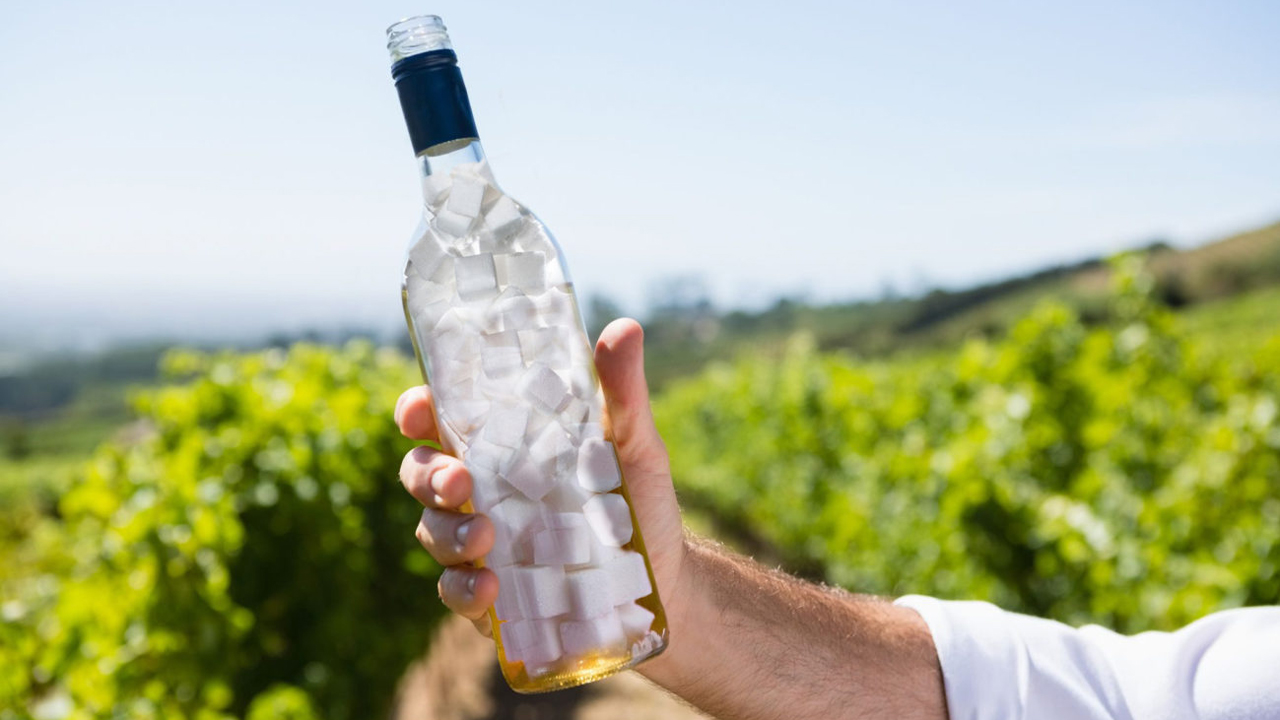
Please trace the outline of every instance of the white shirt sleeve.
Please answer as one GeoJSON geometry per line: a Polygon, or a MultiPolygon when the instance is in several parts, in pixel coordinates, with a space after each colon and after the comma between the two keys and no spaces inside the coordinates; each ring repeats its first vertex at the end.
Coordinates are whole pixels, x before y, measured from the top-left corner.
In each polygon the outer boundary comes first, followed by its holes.
{"type": "Polygon", "coordinates": [[[895,603],[918,611],[930,628],[940,660],[951,720],[1280,720],[1280,607],[1258,607],[1214,613],[1173,633],[1149,632],[1127,637],[1095,625],[1076,629],[1058,622],[1007,612],[985,602],[944,601],[922,596],[905,596],[895,603]]]}

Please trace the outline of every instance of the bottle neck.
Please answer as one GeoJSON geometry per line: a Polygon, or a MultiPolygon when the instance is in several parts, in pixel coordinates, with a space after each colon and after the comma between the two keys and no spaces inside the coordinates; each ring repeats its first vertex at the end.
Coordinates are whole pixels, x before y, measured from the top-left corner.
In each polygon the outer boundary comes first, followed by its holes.
{"type": "Polygon", "coordinates": [[[447,175],[457,166],[467,164],[480,164],[481,172],[491,184],[497,187],[479,139],[465,139],[450,143],[446,143],[430,148],[418,155],[420,178],[424,183],[433,175],[447,175]]]}

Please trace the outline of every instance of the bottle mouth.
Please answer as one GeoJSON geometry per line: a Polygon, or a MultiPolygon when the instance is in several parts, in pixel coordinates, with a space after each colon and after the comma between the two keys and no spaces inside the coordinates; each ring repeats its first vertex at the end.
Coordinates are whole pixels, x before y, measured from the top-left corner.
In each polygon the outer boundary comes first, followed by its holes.
{"type": "Polygon", "coordinates": [[[443,21],[438,15],[423,15],[403,19],[389,26],[386,31],[387,39],[387,47],[393,63],[415,55],[436,50],[453,49],[443,21]]]}

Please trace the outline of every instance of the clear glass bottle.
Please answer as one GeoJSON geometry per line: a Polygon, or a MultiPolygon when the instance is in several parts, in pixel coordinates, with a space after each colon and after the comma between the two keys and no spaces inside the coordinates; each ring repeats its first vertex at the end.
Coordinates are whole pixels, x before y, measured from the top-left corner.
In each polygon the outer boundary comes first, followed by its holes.
{"type": "Polygon", "coordinates": [[[473,476],[472,508],[489,516],[496,529],[495,547],[482,563],[498,574],[501,591],[490,613],[502,672],[513,690],[537,693],[579,685],[619,672],[663,651],[668,641],[667,623],[613,444],[603,430],[604,403],[583,324],[561,250],[542,221],[499,189],[483,153],[455,55],[440,17],[422,16],[399,21],[387,30],[393,75],[420,169],[424,201],[423,219],[412,237],[404,269],[401,297],[419,365],[433,392],[443,447],[463,460],[473,476]]]}

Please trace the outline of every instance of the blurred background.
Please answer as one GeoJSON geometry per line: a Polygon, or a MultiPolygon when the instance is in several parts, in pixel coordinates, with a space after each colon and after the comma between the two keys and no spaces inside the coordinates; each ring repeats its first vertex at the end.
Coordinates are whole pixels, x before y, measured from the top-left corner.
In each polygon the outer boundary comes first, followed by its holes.
{"type": "Polygon", "coordinates": [[[439,570],[413,540],[418,511],[395,479],[407,443],[390,420],[397,393],[418,380],[399,307],[398,276],[422,200],[381,33],[395,19],[432,11],[448,24],[497,179],[553,228],[568,257],[591,334],[624,313],[645,322],[649,374],[688,524],[770,564],[860,592],[976,598],[1074,623],[1097,622],[1126,632],[1174,628],[1215,609],[1280,602],[1280,62],[1280,9],[1268,3],[891,4],[562,3],[542,12],[525,3],[168,3],[26,2],[0,14],[0,719],[131,717],[676,717],[682,711],[633,678],[533,701],[503,692],[488,641],[444,626],[434,587],[439,570]]]}

